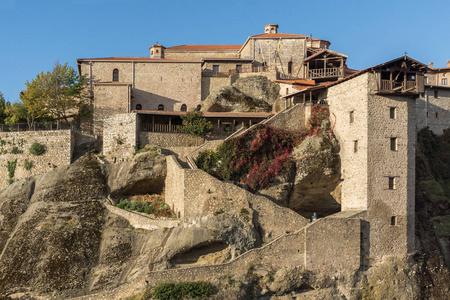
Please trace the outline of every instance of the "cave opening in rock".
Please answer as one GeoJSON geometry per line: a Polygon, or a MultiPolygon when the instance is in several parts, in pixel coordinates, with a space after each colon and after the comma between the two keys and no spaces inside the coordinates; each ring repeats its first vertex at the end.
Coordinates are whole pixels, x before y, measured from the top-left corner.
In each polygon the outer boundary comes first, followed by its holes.
{"type": "Polygon", "coordinates": [[[228,244],[221,241],[206,244],[197,246],[190,249],[181,253],[177,254],[172,258],[171,263],[177,267],[182,267],[183,265],[200,264],[217,264],[222,263],[228,260],[229,258],[228,244]]]}

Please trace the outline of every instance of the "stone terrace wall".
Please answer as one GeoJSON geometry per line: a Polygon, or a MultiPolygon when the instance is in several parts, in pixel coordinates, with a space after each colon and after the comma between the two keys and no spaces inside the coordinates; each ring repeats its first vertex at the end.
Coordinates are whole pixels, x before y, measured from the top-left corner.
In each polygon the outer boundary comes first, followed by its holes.
{"type": "Polygon", "coordinates": [[[287,231],[295,231],[307,224],[308,220],[302,217],[291,210],[277,205],[263,196],[257,196],[233,184],[221,181],[199,169],[182,169],[181,167],[173,156],[168,156],[167,161],[166,192],[165,202],[174,208],[174,212],[187,222],[193,221],[203,216],[212,215],[216,212],[222,210],[227,213],[242,218],[240,211],[245,208],[250,214],[250,220],[257,217],[257,221],[261,226],[265,240],[269,240],[287,231]],[[256,210],[252,215],[253,209],[256,210]]]}
{"type": "Polygon", "coordinates": [[[311,109],[310,105],[297,104],[292,107],[277,114],[273,117],[267,121],[266,125],[281,129],[294,131],[298,131],[306,128],[306,125],[308,121],[311,109]]]}
{"type": "Polygon", "coordinates": [[[138,140],[141,145],[152,144],[157,145],[161,147],[185,147],[198,146],[204,143],[205,139],[201,137],[194,137],[189,134],[183,133],[172,133],[150,132],[138,132],[138,140]]]}
{"type": "Polygon", "coordinates": [[[56,167],[70,165],[75,142],[74,133],[70,130],[57,130],[53,131],[34,131],[12,132],[4,132],[0,133],[0,162],[0,187],[7,186],[8,176],[7,162],[17,160],[14,179],[20,179],[39,174],[44,173],[56,167]],[[36,156],[29,153],[30,147],[35,142],[45,145],[46,150],[44,154],[36,156]],[[24,165],[25,160],[32,161],[32,168],[29,170],[25,170],[24,165]],[[18,150],[24,152],[16,154],[11,153],[12,148],[16,146],[18,150]]]}
{"type": "Polygon", "coordinates": [[[106,159],[111,162],[122,161],[128,160],[132,155],[135,150],[136,142],[136,113],[126,113],[124,114],[118,114],[107,117],[104,121],[103,151],[106,159]]]}
{"type": "Polygon", "coordinates": [[[150,230],[153,230],[167,228],[176,227],[181,224],[179,219],[161,218],[156,218],[151,215],[145,215],[141,213],[130,211],[125,210],[109,204],[105,203],[106,208],[112,213],[124,218],[135,228],[150,230]]]}

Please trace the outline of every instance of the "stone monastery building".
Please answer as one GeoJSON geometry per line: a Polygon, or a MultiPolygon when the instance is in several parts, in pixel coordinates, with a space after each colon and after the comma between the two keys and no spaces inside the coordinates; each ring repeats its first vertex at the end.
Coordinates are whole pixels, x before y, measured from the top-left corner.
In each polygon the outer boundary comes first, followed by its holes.
{"type": "MultiPolygon", "coordinates": [[[[328,105],[335,134],[340,144],[341,210],[361,219],[360,227],[352,238],[363,256],[379,259],[386,255],[405,255],[414,251],[415,147],[417,130],[427,126],[440,135],[450,124],[450,90],[445,79],[447,69],[435,69],[406,56],[358,71],[346,68],[347,55],[329,49],[330,42],[298,34],[279,33],[277,24],[270,24],[264,27],[264,33],[251,36],[241,45],[187,45],[168,47],[158,44],[150,47],[149,57],[121,57],[77,59],[79,73],[87,77],[94,108],[94,132],[103,142],[103,152],[112,161],[127,159],[136,144],[156,143],[164,147],[191,146],[173,127],[180,115],[190,110],[201,109],[203,101],[217,88],[233,84],[237,79],[260,74],[279,84],[280,95],[271,112],[260,113],[204,112],[207,118],[214,119],[218,127],[225,124],[235,127],[239,124],[250,126],[263,120],[267,124],[280,128],[296,130],[303,128],[311,111],[311,105],[317,103],[328,105]]],[[[190,196],[169,192],[165,199],[181,217],[191,218],[201,216],[201,211],[189,207],[190,196]]],[[[206,190],[201,192],[200,183],[196,187],[196,192],[207,195],[206,190]]],[[[189,184],[178,180],[173,186],[189,184]]]]}

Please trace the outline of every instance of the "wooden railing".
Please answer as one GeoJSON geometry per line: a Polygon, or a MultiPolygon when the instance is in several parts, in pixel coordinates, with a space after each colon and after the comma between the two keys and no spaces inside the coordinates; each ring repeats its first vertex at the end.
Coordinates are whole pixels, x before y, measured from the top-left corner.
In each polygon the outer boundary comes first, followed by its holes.
{"type": "Polygon", "coordinates": [[[183,132],[181,128],[183,127],[182,125],[178,125],[160,124],[141,123],[140,122],[138,131],[149,132],[155,132],[174,133],[181,133],[183,132]]]}
{"type": "Polygon", "coordinates": [[[411,80],[406,81],[406,85],[404,81],[400,82],[396,82],[389,80],[381,80],[380,85],[380,91],[403,91],[412,89],[416,87],[416,81],[409,81],[411,80]]]}
{"type": "MultiPolygon", "coordinates": [[[[138,131],[145,132],[152,132],[173,133],[183,133],[182,125],[157,124],[146,123],[140,123],[138,126],[138,131]]],[[[237,126],[226,127],[225,125],[219,126],[216,125],[210,135],[215,136],[227,136],[232,134],[237,128],[237,126]]]]}
{"type": "Polygon", "coordinates": [[[310,69],[309,72],[309,78],[320,78],[335,77],[339,77],[343,75],[341,71],[341,68],[328,68],[324,69],[310,69]]]}

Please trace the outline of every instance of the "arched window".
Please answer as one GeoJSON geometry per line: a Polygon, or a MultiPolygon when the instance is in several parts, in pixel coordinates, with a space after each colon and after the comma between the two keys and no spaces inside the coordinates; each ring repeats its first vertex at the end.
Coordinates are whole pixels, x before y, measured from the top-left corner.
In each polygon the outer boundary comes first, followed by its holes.
{"type": "Polygon", "coordinates": [[[288,74],[292,74],[292,62],[290,62],[292,61],[288,62],[288,74]]]}
{"type": "Polygon", "coordinates": [[[187,107],[184,103],[182,106],[181,104],[181,110],[182,112],[186,112],[187,111],[187,107]]]}
{"type": "Polygon", "coordinates": [[[160,104],[159,106],[158,104],[158,111],[164,111],[164,105],[160,104]]]}
{"type": "Polygon", "coordinates": [[[141,104],[137,104],[136,106],[136,110],[142,110],[142,105],[141,104]]]}
{"type": "Polygon", "coordinates": [[[113,72],[113,81],[115,82],[119,81],[119,71],[118,69],[114,69],[113,72]]]}
{"type": "Polygon", "coordinates": [[[197,105],[196,110],[199,111],[201,110],[201,105],[197,105]]]}

